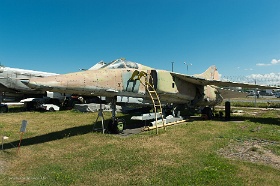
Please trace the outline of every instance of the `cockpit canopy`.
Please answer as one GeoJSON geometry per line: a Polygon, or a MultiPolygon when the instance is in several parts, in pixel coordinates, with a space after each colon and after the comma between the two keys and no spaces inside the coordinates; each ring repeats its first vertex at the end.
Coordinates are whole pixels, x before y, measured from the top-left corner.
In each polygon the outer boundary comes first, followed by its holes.
{"type": "Polygon", "coordinates": [[[139,69],[138,64],[134,62],[128,61],[122,59],[118,59],[111,62],[112,63],[107,64],[100,68],[104,69],[104,68],[108,69],[112,69],[127,68],[139,69]]]}

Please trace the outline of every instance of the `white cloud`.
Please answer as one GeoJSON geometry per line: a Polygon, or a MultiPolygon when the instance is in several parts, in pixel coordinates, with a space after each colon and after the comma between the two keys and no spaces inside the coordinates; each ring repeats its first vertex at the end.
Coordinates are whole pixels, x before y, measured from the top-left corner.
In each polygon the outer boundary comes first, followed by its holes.
{"type": "Polygon", "coordinates": [[[273,64],[268,64],[260,63],[255,64],[258,66],[271,66],[273,64]]]}
{"type": "Polygon", "coordinates": [[[273,59],[271,62],[271,64],[274,64],[272,65],[276,64],[280,64],[280,59],[276,60],[277,59],[273,59]]]}
{"type": "Polygon", "coordinates": [[[268,84],[273,85],[280,85],[280,73],[271,73],[267,74],[253,74],[246,76],[246,77],[250,83],[253,83],[255,80],[257,84],[270,85],[268,84]]]}
{"type": "Polygon", "coordinates": [[[280,64],[280,59],[276,60],[278,59],[272,59],[270,63],[258,63],[255,65],[260,66],[270,66],[280,64]]]}

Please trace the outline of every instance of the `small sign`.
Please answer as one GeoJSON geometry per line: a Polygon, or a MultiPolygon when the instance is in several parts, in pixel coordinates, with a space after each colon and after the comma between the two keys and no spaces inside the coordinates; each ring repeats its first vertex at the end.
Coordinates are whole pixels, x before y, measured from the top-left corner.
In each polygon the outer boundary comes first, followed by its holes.
{"type": "Polygon", "coordinates": [[[23,119],[22,124],[20,129],[20,133],[21,132],[25,133],[26,131],[27,122],[28,121],[24,120],[23,119]]]}

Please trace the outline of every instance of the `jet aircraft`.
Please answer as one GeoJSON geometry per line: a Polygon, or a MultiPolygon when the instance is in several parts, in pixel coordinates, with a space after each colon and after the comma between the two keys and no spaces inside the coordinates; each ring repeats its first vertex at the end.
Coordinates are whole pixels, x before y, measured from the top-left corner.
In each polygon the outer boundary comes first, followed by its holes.
{"type": "Polygon", "coordinates": [[[53,73],[30,70],[15,68],[7,67],[0,65],[0,93],[5,93],[6,97],[7,95],[11,95],[13,97],[19,97],[20,100],[25,95],[33,96],[39,94],[43,95],[45,91],[39,90],[33,90],[21,82],[21,80],[27,80],[33,77],[43,77],[55,75],[59,75],[55,73],[53,73]]]}
{"type": "MultiPolygon", "coordinates": [[[[178,108],[181,106],[192,107],[196,107],[200,106],[205,107],[212,107],[222,102],[223,98],[228,98],[222,95],[230,96],[230,94],[223,89],[218,88],[221,87],[239,87],[252,88],[267,89],[272,87],[258,85],[232,82],[219,80],[219,75],[216,67],[214,66],[209,67],[204,73],[191,76],[168,71],[155,69],[141,64],[123,59],[117,59],[96,69],[77,72],[62,75],[58,75],[41,78],[32,78],[24,83],[31,88],[37,90],[51,91],[69,94],[74,94],[84,96],[105,96],[108,98],[112,98],[113,110],[116,103],[116,96],[124,96],[128,98],[132,97],[141,99],[141,102],[146,103],[150,103],[154,105],[154,109],[161,108],[161,105],[168,105],[172,104],[174,108],[178,108]]],[[[113,123],[115,118],[113,111],[113,116],[112,117],[113,123]]]]}
{"type": "MultiPolygon", "coordinates": [[[[0,65],[0,91],[3,95],[7,101],[9,96],[12,100],[19,98],[17,99],[21,100],[24,97],[37,97],[45,94],[45,90],[36,90],[32,89],[24,84],[22,81],[27,80],[34,77],[45,77],[47,76],[60,75],[56,73],[45,72],[16,68],[6,67],[2,65],[0,65]]],[[[96,64],[87,70],[96,70],[105,65],[106,64],[102,61],[101,61],[96,64]]]]}

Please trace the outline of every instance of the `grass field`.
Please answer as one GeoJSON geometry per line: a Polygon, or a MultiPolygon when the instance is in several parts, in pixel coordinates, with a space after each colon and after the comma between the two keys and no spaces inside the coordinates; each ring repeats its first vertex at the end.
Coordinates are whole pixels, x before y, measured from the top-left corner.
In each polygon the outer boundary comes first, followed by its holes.
{"type": "MultiPolygon", "coordinates": [[[[98,132],[92,132],[93,125],[98,113],[83,113],[71,111],[49,112],[42,113],[38,112],[24,112],[0,114],[0,135],[10,136],[4,145],[4,150],[0,151],[0,185],[17,185],[21,184],[30,185],[276,185],[280,185],[280,111],[274,110],[251,110],[243,116],[233,116],[232,121],[226,122],[221,120],[207,121],[189,121],[179,125],[168,127],[166,131],[160,130],[157,136],[153,130],[125,137],[111,134],[102,134],[98,132]],[[19,132],[22,120],[28,120],[27,129],[19,149],[17,147],[20,137],[19,132]]],[[[110,113],[105,113],[105,118],[110,119],[110,113]]],[[[133,124],[131,120],[127,125],[133,124]]]]}

